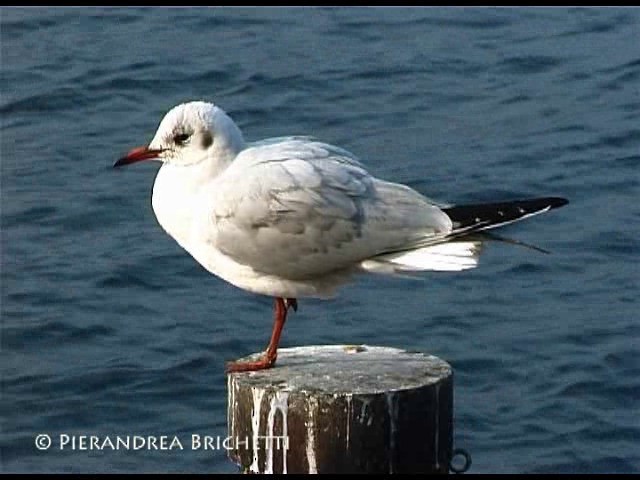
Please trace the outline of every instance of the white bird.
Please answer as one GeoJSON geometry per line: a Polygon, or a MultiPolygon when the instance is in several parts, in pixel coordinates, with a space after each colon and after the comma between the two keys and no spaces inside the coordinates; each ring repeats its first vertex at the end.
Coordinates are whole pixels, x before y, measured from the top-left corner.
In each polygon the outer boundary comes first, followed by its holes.
{"type": "Polygon", "coordinates": [[[164,116],[150,145],[134,149],[115,163],[115,167],[151,159],[163,162],[153,185],[152,206],[161,227],[211,273],[242,289],[275,298],[275,317],[271,340],[262,358],[256,361],[229,363],[227,370],[233,372],[269,368],[275,364],[279,341],[289,308],[297,309],[297,297],[330,297],[336,288],[364,271],[391,274],[429,270],[457,271],[476,267],[483,238],[481,232],[565,205],[567,200],[555,197],[478,205],[446,206],[435,203],[409,187],[374,178],[351,152],[309,137],[283,137],[248,144],[237,125],[221,108],[207,102],[191,102],[176,106],[164,116]]]}

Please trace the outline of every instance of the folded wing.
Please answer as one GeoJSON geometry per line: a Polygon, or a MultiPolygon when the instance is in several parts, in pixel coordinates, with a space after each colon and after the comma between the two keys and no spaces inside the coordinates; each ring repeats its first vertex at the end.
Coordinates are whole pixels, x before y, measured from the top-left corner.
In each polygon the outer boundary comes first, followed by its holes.
{"type": "Polygon", "coordinates": [[[440,242],[452,229],[452,221],[440,208],[418,193],[406,186],[381,181],[372,177],[350,153],[332,146],[306,138],[288,138],[257,145],[242,152],[217,180],[211,193],[210,221],[214,224],[209,242],[226,255],[261,272],[290,279],[305,279],[340,270],[360,268],[361,262],[379,255],[440,242]]]}

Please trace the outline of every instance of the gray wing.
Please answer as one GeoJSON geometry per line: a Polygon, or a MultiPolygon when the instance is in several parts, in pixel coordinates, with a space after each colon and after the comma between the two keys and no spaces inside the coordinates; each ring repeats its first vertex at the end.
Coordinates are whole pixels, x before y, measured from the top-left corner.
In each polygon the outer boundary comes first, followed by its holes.
{"type": "Polygon", "coordinates": [[[259,144],[240,153],[228,169],[216,179],[210,218],[214,233],[209,240],[219,250],[239,263],[250,266],[257,271],[290,279],[305,279],[340,270],[357,267],[362,261],[386,252],[400,250],[443,238],[451,229],[451,221],[440,209],[424,197],[408,187],[379,180],[371,176],[351,154],[338,148],[306,138],[291,138],[259,144]]]}

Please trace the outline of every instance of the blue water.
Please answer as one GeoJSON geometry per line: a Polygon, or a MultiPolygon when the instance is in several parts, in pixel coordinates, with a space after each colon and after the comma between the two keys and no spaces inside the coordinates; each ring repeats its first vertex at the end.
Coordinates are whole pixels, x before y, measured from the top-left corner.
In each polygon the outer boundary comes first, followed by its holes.
{"type": "Polygon", "coordinates": [[[128,148],[149,142],[163,113],[176,104],[193,98],[214,101],[230,113],[250,140],[289,134],[310,134],[355,152],[375,175],[408,184],[435,199],[457,203],[549,195],[568,196],[570,205],[502,232],[552,251],[549,255],[502,243],[488,246],[479,269],[461,273],[428,273],[422,281],[369,277],[345,289],[334,301],[304,300],[286,328],[282,345],[369,343],[425,351],[449,360],[455,371],[455,440],[473,456],[472,472],[640,472],[640,393],[638,271],[640,204],[640,10],[616,9],[0,9],[1,114],[1,411],[0,466],[4,472],[235,472],[223,451],[190,450],[190,434],[226,435],[226,385],[223,362],[264,348],[271,326],[271,300],[242,292],[207,273],[159,228],[150,207],[150,191],[157,165],[141,165],[120,171],[109,168],[128,148]],[[58,435],[175,435],[184,441],[184,451],[93,451],[56,448],[58,435]],[[35,436],[50,434],[55,442],[47,452],[34,448],[35,436]]]}

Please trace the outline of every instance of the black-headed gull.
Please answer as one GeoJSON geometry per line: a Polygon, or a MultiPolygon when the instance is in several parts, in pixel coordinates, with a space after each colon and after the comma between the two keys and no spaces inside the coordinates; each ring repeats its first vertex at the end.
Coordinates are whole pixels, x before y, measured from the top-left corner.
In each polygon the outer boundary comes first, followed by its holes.
{"type": "Polygon", "coordinates": [[[446,206],[437,204],[407,186],[378,179],[370,174],[352,153],[309,137],[283,137],[247,144],[237,125],[221,108],[207,102],[191,102],[176,106],[165,114],[150,145],[133,150],[115,163],[116,167],[146,160],[158,160],[162,162],[153,187],[152,206],[160,225],[207,270],[236,286],[254,293],[275,297],[275,318],[270,344],[259,361],[229,363],[228,372],[264,369],[274,365],[280,337],[289,308],[297,308],[297,297],[329,297],[334,290],[360,272],[375,272],[389,274],[430,270],[462,271],[477,266],[482,240],[481,232],[565,205],[568,200],[554,197],[478,205],[446,206]]]}

